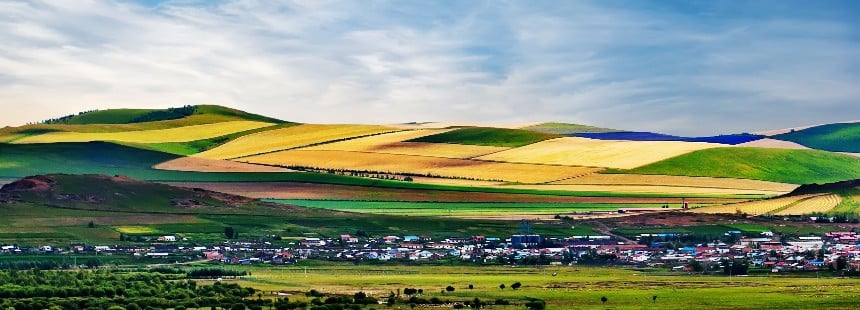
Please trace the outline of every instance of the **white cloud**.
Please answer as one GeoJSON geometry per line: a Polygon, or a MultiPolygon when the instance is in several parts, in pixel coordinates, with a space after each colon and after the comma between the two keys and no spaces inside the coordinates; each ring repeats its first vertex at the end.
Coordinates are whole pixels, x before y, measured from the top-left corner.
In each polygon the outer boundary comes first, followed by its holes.
{"type": "Polygon", "coordinates": [[[387,123],[425,120],[493,122],[552,120],[576,122],[628,129],[693,134],[715,134],[858,118],[855,104],[860,95],[855,86],[860,79],[856,23],[824,15],[770,16],[766,8],[747,8],[758,16],[725,16],[725,8],[711,7],[684,11],[634,7],[607,7],[606,3],[456,2],[440,3],[293,1],[277,5],[262,1],[230,1],[222,3],[168,2],[155,6],[99,1],[35,1],[27,2],[0,2],[0,73],[0,107],[6,111],[0,125],[13,125],[93,108],[164,107],[192,104],[221,104],[294,121],[387,123]]]}

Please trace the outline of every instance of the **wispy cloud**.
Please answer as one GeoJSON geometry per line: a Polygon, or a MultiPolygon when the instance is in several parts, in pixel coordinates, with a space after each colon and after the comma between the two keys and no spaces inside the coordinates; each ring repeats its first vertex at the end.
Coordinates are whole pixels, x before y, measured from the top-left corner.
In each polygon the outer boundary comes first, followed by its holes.
{"type": "Polygon", "coordinates": [[[802,2],[765,1],[759,2],[607,2],[447,1],[439,2],[357,1],[293,1],[276,5],[263,1],[156,1],[134,2],[82,1],[0,1],[0,106],[5,112],[0,124],[13,125],[93,108],[164,107],[188,104],[222,104],[295,121],[384,123],[429,120],[495,122],[528,121],[568,121],[619,128],[687,134],[711,134],[763,129],[860,118],[856,107],[860,94],[860,9],[850,1],[831,1],[812,7],[802,2]]]}

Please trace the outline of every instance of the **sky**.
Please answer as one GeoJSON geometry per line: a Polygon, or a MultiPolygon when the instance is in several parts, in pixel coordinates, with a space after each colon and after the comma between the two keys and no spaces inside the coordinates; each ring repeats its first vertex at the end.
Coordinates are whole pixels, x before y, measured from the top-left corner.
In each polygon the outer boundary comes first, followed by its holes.
{"type": "Polygon", "coordinates": [[[0,126],[13,126],[92,109],[129,108],[162,108],[194,104],[218,104],[291,121],[315,123],[390,123],[432,121],[499,123],[555,121],[686,135],[705,135],[744,132],[860,119],[860,1],[796,1],[774,0],[746,1],[501,1],[325,1],[112,1],[86,0],[26,1],[0,1],[0,126]]]}

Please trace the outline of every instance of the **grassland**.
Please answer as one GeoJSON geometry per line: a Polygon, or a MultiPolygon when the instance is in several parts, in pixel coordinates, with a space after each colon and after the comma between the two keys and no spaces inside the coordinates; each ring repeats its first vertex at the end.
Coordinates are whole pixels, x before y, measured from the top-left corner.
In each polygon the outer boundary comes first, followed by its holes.
{"type": "Polygon", "coordinates": [[[493,309],[522,309],[527,298],[537,298],[547,301],[547,309],[678,309],[703,308],[743,309],[854,309],[854,301],[860,294],[860,280],[852,279],[776,276],[727,277],[719,276],[700,276],[649,269],[630,269],[580,266],[570,267],[496,267],[394,266],[354,266],[338,265],[265,268],[239,267],[251,272],[250,276],[239,281],[241,285],[269,291],[305,292],[313,288],[326,293],[352,294],[360,290],[376,297],[386,297],[390,292],[407,287],[422,288],[426,299],[434,297],[458,302],[469,301],[477,297],[483,301],[505,299],[519,305],[513,306],[493,306],[493,309]],[[515,290],[508,288],[500,291],[499,284],[509,286],[515,282],[522,282],[522,288],[515,290]],[[449,285],[456,289],[451,293],[441,293],[449,285]],[[608,298],[605,304],[601,301],[601,297],[608,298]]]}
{"type": "Polygon", "coordinates": [[[483,127],[467,127],[410,140],[408,142],[444,143],[504,147],[519,147],[545,140],[560,137],[557,135],[537,132],[533,131],[517,129],[510,129],[483,127]]]}
{"type": "Polygon", "coordinates": [[[439,130],[419,130],[403,131],[384,134],[309,147],[303,150],[324,150],[347,151],[426,156],[448,158],[470,158],[501,151],[508,149],[504,147],[474,145],[416,142],[402,142],[426,136],[450,131],[444,128],[439,130]]]}
{"type": "Polygon", "coordinates": [[[537,183],[552,181],[573,177],[599,171],[599,168],[518,164],[416,156],[336,151],[319,151],[293,150],[243,158],[243,162],[290,167],[302,167],[343,170],[442,176],[442,177],[461,178],[484,180],[501,180],[514,182],[537,183]]]}
{"type": "Polygon", "coordinates": [[[274,202],[307,207],[349,212],[396,215],[417,216],[451,216],[455,217],[474,216],[522,215],[526,218],[533,215],[549,215],[578,213],[594,211],[616,211],[620,208],[660,208],[663,204],[636,204],[630,203],[626,204],[612,203],[493,203],[469,202],[451,203],[429,202],[403,202],[369,201],[301,200],[267,200],[274,202]]]}
{"type": "Polygon", "coordinates": [[[551,183],[552,184],[583,185],[650,185],[671,186],[734,189],[744,189],[770,191],[787,193],[797,188],[797,185],[791,184],[744,179],[703,177],[695,177],[664,175],[646,175],[624,174],[605,174],[598,173],[551,183]]]}
{"type": "Polygon", "coordinates": [[[150,130],[116,132],[94,133],[68,132],[50,132],[18,139],[14,143],[49,143],[72,142],[109,141],[140,143],[186,142],[225,136],[231,134],[271,126],[275,124],[253,121],[230,121],[219,123],[196,125],[175,128],[150,130]]]}
{"type": "Polygon", "coordinates": [[[397,130],[389,127],[370,125],[324,125],[306,124],[297,126],[262,132],[241,137],[205,152],[195,155],[199,157],[214,159],[230,159],[296,148],[318,144],[343,140],[363,136],[379,134],[397,130]]]}
{"type": "Polygon", "coordinates": [[[774,136],[773,138],[795,142],[808,147],[823,150],[842,152],[860,153],[860,123],[838,123],[818,126],[786,133],[774,136]]]}
{"type": "Polygon", "coordinates": [[[715,144],[703,143],[660,141],[618,141],[598,140],[574,137],[567,137],[543,141],[526,146],[479,157],[479,159],[496,161],[526,163],[579,166],[603,167],[625,169],[634,168],[698,150],[719,147],[715,144]]]}
{"type": "Polygon", "coordinates": [[[569,135],[577,133],[587,133],[610,132],[616,132],[619,130],[576,124],[552,122],[544,123],[521,128],[521,129],[551,134],[564,135],[569,135]]]}
{"type": "Polygon", "coordinates": [[[796,150],[749,148],[735,147],[733,148],[716,148],[697,151],[658,162],[631,170],[626,170],[622,173],[716,177],[739,178],[797,184],[823,183],[860,178],[860,158],[851,156],[815,150],[796,150]]]}

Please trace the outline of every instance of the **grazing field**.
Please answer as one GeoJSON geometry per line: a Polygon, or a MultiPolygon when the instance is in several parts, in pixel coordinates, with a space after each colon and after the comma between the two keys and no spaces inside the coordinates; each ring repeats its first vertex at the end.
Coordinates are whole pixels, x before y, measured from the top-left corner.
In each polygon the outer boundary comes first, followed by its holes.
{"type": "Polygon", "coordinates": [[[228,159],[297,148],[358,137],[379,134],[397,130],[389,127],[370,125],[324,125],[306,124],[281,129],[262,132],[241,137],[210,150],[194,156],[213,159],[228,159]]]}
{"type": "Polygon", "coordinates": [[[809,198],[798,202],[786,208],[774,213],[774,215],[803,215],[815,213],[826,213],[828,212],[840,204],[842,199],[838,194],[829,194],[827,195],[822,195],[809,198]]]}
{"type": "Polygon", "coordinates": [[[849,152],[856,153],[860,152],[860,122],[853,123],[842,123],[822,125],[772,136],[773,138],[782,140],[791,141],[811,148],[839,152],[849,152]]]}
{"type": "MultiPolygon", "coordinates": [[[[356,266],[339,264],[326,266],[303,266],[270,268],[237,267],[252,274],[239,280],[239,284],[267,291],[284,291],[298,293],[290,300],[304,298],[300,293],[315,289],[322,292],[349,295],[362,291],[373,297],[384,298],[391,292],[408,287],[421,288],[424,292],[422,298],[429,299],[434,297],[460,303],[478,298],[486,302],[502,299],[512,302],[512,306],[492,306],[492,309],[523,309],[528,297],[546,301],[546,309],[689,309],[693,308],[716,309],[848,309],[856,307],[855,300],[860,294],[860,279],[851,279],[778,276],[758,276],[736,277],[689,275],[685,273],[674,273],[656,269],[635,269],[580,266],[568,267],[537,267],[465,266],[461,267],[439,266],[356,266]],[[509,288],[513,282],[520,282],[523,286],[516,290],[509,288]],[[446,286],[453,286],[454,292],[442,292],[446,286]],[[499,289],[499,284],[506,284],[506,289],[499,289]],[[606,303],[600,300],[606,296],[606,303]]],[[[418,305],[415,309],[432,309],[418,305]]]]}
{"type": "Polygon", "coordinates": [[[192,157],[182,157],[157,164],[152,168],[163,170],[202,172],[292,172],[294,171],[284,168],[258,165],[232,161],[192,157]]]}
{"type": "Polygon", "coordinates": [[[269,200],[269,201],[313,208],[319,208],[340,211],[363,213],[414,216],[448,216],[457,217],[468,216],[472,217],[479,216],[520,215],[524,216],[537,215],[549,215],[578,213],[596,211],[613,212],[619,209],[646,208],[660,208],[663,204],[655,204],[579,203],[488,203],[474,202],[452,203],[430,202],[392,202],[384,201],[370,202],[366,201],[330,200],[269,200]]]}
{"type": "Polygon", "coordinates": [[[799,186],[791,184],[743,179],[681,176],[663,175],[610,174],[596,173],[575,178],[558,181],[550,184],[579,185],[649,185],[670,186],[691,187],[756,190],[788,193],[799,186]]]}
{"type": "Polygon", "coordinates": [[[860,178],[860,158],[841,154],[815,150],[795,150],[733,147],[701,150],[622,172],[627,173],[738,178],[797,184],[824,183],[860,178]]]}
{"type": "Polygon", "coordinates": [[[772,199],[755,201],[717,206],[713,206],[697,208],[690,210],[690,212],[698,213],[719,214],[728,214],[743,213],[755,216],[765,214],[770,214],[776,210],[789,206],[805,199],[815,197],[820,194],[810,194],[808,195],[790,196],[772,199]]]}
{"type": "Polygon", "coordinates": [[[471,158],[508,149],[504,147],[473,145],[417,142],[402,142],[426,136],[451,131],[446,129],[440,130],[416,130],[396,132],[326,144],[304,148],[302,150],[324,150],[364,152],[437,157],[448,158],[471,158]]]}
{"type": "Polygon", "coordinates": [[[483,127],[468,127],[413,139],[407,142],[445,143],[505,147],[519,147],[545,140],[560,137],[556,135],[526,130],[483,127]]]}
{"type": "Polygon", "coordinates": [[[600,168],[519,164],[515,163],[505,163],[417,156],[336,151],[317,151],[293,150],[242,158],[243,162],[290,167],[303,167],[327,169],[338,169],[352,171],[362,171],[440,176],[445,177],[485,180],[500,180],[513,182],[538,183],[558,180],[596,172],[600,168]]]}
{"type": "Polygon", "coordinates": [[[629,132],[623,131],[621,132],[611,132],[581,133],[575,134],[575,136],[603,140],[619,140],[642,141],[667,141],[690,142],[700,142],[733,145],[744,143],[761,139],[764,137],[760,135],[742,134],[723,135],[706,137],[683,137],[656,133],[648,132],[629,132]]]}
{"type": "Polygon", "coordinates": [[[134,131],[95,133],[67,132],[50,132],[26,137],[16,140],[15,143],[47,143],[70,142],[111,141],[142,143],[185,142],[223,136],[235,133],[270,126],[275,124],[253,121],[228,121],[219,123],[196,125],[166,129],[134,131]]]}
{"type": "Polygon", "coordinates": [[[613,132],[617,132],[618,130],[585,125],[553,122],[548,122],[520,128],[521,129],[560,135],[569,135],[579,133],[613,132]]]}
{"type": "Polygon", "coordinates": [[[559,165],[602,167],[626,169],[634,168],[697,150],[718,147],[717,144],[681,142],[651,141],[640,142],[636,141],[606,141],[574,137],[568,137],[543,141],[526,146],[484,156],[478,159],[495,161],[559,165]]]}

